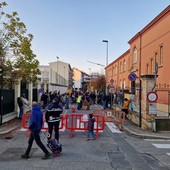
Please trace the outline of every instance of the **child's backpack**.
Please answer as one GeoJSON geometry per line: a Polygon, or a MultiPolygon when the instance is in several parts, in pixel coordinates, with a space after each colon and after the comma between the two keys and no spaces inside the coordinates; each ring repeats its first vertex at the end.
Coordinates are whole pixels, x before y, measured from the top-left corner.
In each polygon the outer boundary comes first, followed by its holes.
{"type": "Polygon", "coordinates": [[[55,139],[50,139],[48,142],[47,146],[51,149],[52,152],[56,154],[55,156],[58,156],[62,151],[62,145],[55,139]]]}

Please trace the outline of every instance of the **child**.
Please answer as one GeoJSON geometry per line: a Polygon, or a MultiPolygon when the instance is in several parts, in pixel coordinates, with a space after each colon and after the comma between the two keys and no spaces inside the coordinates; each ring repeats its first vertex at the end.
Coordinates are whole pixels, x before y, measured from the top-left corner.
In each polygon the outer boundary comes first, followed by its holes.
{"type": "Polygon", "coordinates": [[[88,116],[88,121],[87,130],[88,128],[87,137],[87,141],[91,140],[90,139],[90,134],[91,134],[93,138],[91,139],[94,140],[96,139],[94,132],[94,126],[95,118],[94,118],[92,113],[89,113],[88,116]]]}
{"type": "Polygon", "coordinates": [[[125,97],[123,107],[122,111],[125,112],[125,118],[127,118],[129,107],[129,105],[130,101],[126,98],[125,97]]]}

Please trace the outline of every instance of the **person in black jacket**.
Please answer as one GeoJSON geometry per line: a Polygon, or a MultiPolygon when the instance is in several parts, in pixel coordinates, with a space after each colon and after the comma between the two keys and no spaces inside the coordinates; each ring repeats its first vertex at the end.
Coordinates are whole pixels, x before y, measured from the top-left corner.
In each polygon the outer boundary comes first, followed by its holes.
{"type": "Polygon", "coordinates": [[[17,102],[19,109],[19,117],[17,118],[21,119],[22,119],[22,118],[24,111],[23,101],[22,101],[21,97],[19,97],[17,98],[17,102]]]}
{"type": "Polygon", "coordinates": [[[59,141],[59,126],[61,119],[61,115],[63,111],[63,109],[61,105],[60,106],[58,98],[54,98],[52,101],[52,105],[49,105],[47,108],[45,116],[47,124],[48,124],[48,132],[49,134],[48,139],[51,139],[53,130],[54,127],[55,135],[55,139],[59,141]]]}

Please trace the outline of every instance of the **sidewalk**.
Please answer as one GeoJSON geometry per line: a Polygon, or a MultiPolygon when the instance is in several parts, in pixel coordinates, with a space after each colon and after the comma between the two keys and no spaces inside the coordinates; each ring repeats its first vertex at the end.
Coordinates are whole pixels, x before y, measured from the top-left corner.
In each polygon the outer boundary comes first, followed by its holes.
{"type": "Polygon", "coordinates": [[[154,132],[150,130],[145,130],[141,129],[141,128],[131,121],[130,120],[126,120],[124,124],[123,125],[124,130],[128,133],[137,137],[143,138],[154,139],[170,139],[170,131],[154,132]]]}
{"type": "MultiPolygon", "coordinates": [[[[125,132],[129,135],[131,135],[141,138],[159,139],[170,139],[170,133],[169,131],[159,132],[153,132],[149,130],[143,130],[135,124],[129,120],[126,120],[124,124],[123,123],[123,128],[125,132]]],[[[21,120],[16,118],[12,120],[1,125],[0,126],[0,137],[1,137],[21,127],[21,120]]]]}

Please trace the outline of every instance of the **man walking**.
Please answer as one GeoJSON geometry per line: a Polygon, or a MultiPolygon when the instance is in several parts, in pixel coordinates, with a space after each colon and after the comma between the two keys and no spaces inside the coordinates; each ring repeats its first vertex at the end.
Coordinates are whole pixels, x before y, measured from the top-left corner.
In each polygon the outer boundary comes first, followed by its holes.
{"type": "Polygon", "coordinates": [[[30,123],[29,128],[31,132],[28,142],[28,146],[27,149],[23,155],[20,156],[23,158],[28,159],[29,157],[29,156],[32,146],[34,139],[36,143],[41,149],[45,154],[42,158],[43,159],[47,159],[49,158],[51,154],[46,148],[41,141],[40,137],[39,133],[40,134],[43,122],[43,115],[41,111],[41,107],[36,103],[38,102],[33,102],[32,105],[32,113],[30,117],[30,123]]]}

